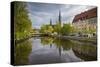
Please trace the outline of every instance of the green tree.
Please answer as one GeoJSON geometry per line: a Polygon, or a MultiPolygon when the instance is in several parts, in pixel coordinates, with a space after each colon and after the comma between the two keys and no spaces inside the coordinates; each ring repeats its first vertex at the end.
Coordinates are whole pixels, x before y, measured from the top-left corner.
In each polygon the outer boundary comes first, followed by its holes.
{"type": "Polygon", "coordinates": [[[57,23],[54,28],[54,32],[58,32],[56,33],[61,34],[61,28],[62,30],[61,26],[61,23],[57,22],[57,23]]]}
{"type": "Polygon", "coordinates": [[[52,33],[54,30],[52,26],[50,25],[42,25],[40,31],[42,33],[52,33]]]}
{"type": "Polygon", "coordinates": [[[14,2],[14,31],[15,39],[17,39],[17,40],[22,38],[28,35],[32,27],[31,25],[32,25],[30,20],[28,16],[28,12],[26,8],[27,7],[26,3],[20,2],[14,2]]]}
{"type": "Polygon", "coordinates": [[[61,31],[62,35],[67,35],[71,33],[73,28],[72,28],[71,24],[64,24],[62,28],[61,27],[61,31]]]}
{"type": "Polygon", "coordinates": [[[92,33],[96,32],[96,29],[91,27],[87,28],[83,28],[82,33],[88,33],[92,34],[92,33]]]}
{"type": "Polygon", "coordinates": [[[47,33],[47,25],[42,25],[40,31],[42,33],[47,33]]]}

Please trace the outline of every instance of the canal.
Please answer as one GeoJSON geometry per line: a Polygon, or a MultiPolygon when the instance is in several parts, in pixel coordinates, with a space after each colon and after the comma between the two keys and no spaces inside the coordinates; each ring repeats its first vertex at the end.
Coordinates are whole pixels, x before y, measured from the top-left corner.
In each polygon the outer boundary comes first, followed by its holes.
{"type": "Polygon", "coordinates": [[[20,65],[35,64],[41,64],[56,63],[60,63],[75,62],[93,61],[97,60],[97,46],[96,44],[92,45],[84,43],[85,44],[81,44],[80,42],[72,40],[62,39],[58,38],[44,37],[34,37],[32,38],[31,38],[15,45],[14,52],[14,64],[16,65],[20,65]]]}

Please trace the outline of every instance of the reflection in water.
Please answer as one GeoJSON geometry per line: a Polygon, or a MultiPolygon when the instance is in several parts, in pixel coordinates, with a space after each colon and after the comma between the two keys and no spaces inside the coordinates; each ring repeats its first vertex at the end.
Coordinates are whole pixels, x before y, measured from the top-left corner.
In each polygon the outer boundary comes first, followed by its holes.
{"type": "Polygon", "coordinates": [[[19,65],[20,64],[37,64],[52,63],[56,63],[67,62],[88,61],[92,61],[97,60],[97,48],[95,44],[93,45],[84,44],[80,44],[80,42],[71,40],[67,40],[58,38],[42,37],[38,38],[32,38],[29,40],[16,45],[15,48],[15,64],[19,65]],[[32,42],[29,41],[32,40],[32,42]]]}
{"type": "MultiPolygon", "coordinates": [[[[84,60],[84,61],[88,61],[97,60],[97,47],[94,45],[88,45],[82,44],[84,45],[78,44],[76,41],[76,43],[70,40],[69,42],[68,40],[66,41],[62,40],[61,42],[63,42],[61,44],[63,45],[61,45],[65,51],[67,49],[68,51],[71,47],[73,50],[75,55],[80,58],[84,60]]],[[[60,42],[60,41],[59,40],[59,42],[60,42]]]]}
{"type": "Polygon", "coordinates": [[[28,57],[31,52],[32,48],[32,43],[31,42],[27,40],[28,41],[25,41],[16,45],[15,48],[14,61],[15,59],[15,65],[23,65],[28,64],[28,57]]]}
{"type": "Polygon", "coordinates": [[[60,39],[55,39],[54,42],[58,48],[61,47],[64,49],[62,50],[70,50],[73,44],[70,40],[60,39]]]}
{"type": "Polygon", "coordinates": [[[91,45],[78,45],[75,47],[74,45],[73,50],[74,52],[77,57],[79,57],[84,60],[87,61],[97,60],[97,47],[93,45],[89,46],[91,45]],[[78,49],[77,50],[77,48],[78,48],[78,49]]]}
{"type": "MultiPolygon", "coordinates": [[[[49,38],[42,38],[41,41],[44,41],[48,42],[48,46],[49,44],[52,45],[51,43],[55,43],[56,47],[58,48],[59,54],[61,57],[62,47],[64,52],[65,49],[67,51],[71,49],[72,49],[75,55],[85,61],[88,61],[97,60],[97,47],[94,43],[94,45],[90,45],[86,44],[88,45],[84,44],[80,44],[76,41],[71,40],[61,39],[57,38],[59,39],[55,38],[56,39],[52,38],[48,37],[49,38]]],[[[44,42],[40,42],[42,43],[44,42]]]]}
{"type": "Polygon", "coordinates": [[[45,37],[41,38],[41,43],[44,45],[52,45],[53,41],[53,38],[48,37],[45,37]]]}

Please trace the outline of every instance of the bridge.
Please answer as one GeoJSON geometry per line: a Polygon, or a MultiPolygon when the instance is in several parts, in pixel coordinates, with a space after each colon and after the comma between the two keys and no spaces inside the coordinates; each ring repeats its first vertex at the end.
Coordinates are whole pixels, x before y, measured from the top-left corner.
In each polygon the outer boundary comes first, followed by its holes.
{"type": "Polygon", "coordinates": [[[46,33],[32,33],[32,37],[44,36],[48,36],[50,34],[46,33]]]}

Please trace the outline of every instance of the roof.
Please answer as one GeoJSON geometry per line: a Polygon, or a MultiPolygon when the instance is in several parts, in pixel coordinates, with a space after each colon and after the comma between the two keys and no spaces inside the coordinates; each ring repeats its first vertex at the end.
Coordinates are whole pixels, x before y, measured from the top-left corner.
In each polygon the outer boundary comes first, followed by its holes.
{"type": "Polygon", "coordinates": [[[95,17],[97,17],[97,7],[92,9],[91,9],[82,13],[75,16],[73,20],[73,23],[79,21],[79,20],[83,20],[95,17]]]}

